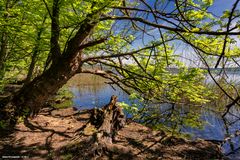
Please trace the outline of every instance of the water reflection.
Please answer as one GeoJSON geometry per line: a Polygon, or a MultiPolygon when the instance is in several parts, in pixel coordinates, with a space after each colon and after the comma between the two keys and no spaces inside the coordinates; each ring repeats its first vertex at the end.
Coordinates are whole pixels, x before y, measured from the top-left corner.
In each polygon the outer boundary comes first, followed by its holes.
{"type": "Polygon", "coordinates": [[[108,85],[106,80],[100,77],[92,75],[86,74],[80,74],[82,75],[77,75],[70,80],[67,85],[69,86],[70,90],[74,95],[73,102],[75,107],[81,109],[87,109],[95,107],[101,107],[105,105],[109,102],[111,96],[113,95],[117,95],[118,97],[118,101],[120,102],[122,101],[127,102],[128,100],[128,95],[117,87],[118,86],[112,86],[108,85]]]}
{"type": "MultiPolygon", "coordinates": [[[[237,159],[237,157],[240,157],[240,151],[236,150],[240,147],[240,136],[233,136],[237,130],[240,130],[240,123],[239,119],[240,113],[240,107],[235,107],[231,108],[230,113],[223,119],[220,112],[224,110],[218,107],[206,106],[198,106],[193,107],[187,106],[178,106],[166,104],[161,104],[144,113],[146,118],[148,114],[156,118],[150,119],[148,123],[157,124],[161,127],[164,127],[164,125],[183,133],[191,133],[192,138],[201,138],[211,140],[215,140],[221,142],[227,137],[229,139],[223,145],[223,151],[228,154],[231,159],[237,159]],[[230,154],[235,150],[234,154],[230,154]]],[[[84,109],[96,107],[101,107],[108,103],[111,95],[116,95],[119,97],[119,101],[123,101],[128,102],[128,95],[118,88],[113,89],[110,85],[106,84],[106,80],[99,77],[92,75],[85,74],[81,75],[78,75],[72,78],[67,84],[74,95],[73,102],[75,107],[80,109],[84,109]]],[[[239,77],[240,75],[234,75],[233,78],[239,77]]]]}

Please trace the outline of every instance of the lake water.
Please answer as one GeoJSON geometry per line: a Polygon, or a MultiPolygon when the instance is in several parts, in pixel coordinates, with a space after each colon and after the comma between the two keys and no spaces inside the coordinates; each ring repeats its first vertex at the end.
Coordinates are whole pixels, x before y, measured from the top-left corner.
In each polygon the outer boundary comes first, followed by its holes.
{"type": "MultiPolygon", "coordinates": [[[[100,77],[92,75],[84,74],[82,75],[77,75],[70,80],[67,85],[74,96],[73,100],[73,104],[76,108],[81,109],[88,109],[96,107],[101,107],[108,103],[112,95],[118,95],[118,101],[121,102],[123,101],[127,103],[129,102],[128,95],[116,86],[112,87],[106,83],[106,81],[100,77]]],[[[222,141],[224,138],[234,134],[237,130],[240,131],[240,108],[235,107],[230,110],[233,114],[229,114],[223,119],[218,112],[213,111],[213,108],[205,107],[201,107],[203,108],[193,109],[192,113],[196,112],[199,116],[200,114],[199,119],[206,122],[202,127],[202,129],[193,128],[191,127],[185,126],[180,130],[185,133],[191,133],[193,138],[201,138],[211,140],[218,140],[222,141]]],[[[238,148],[240,147],[240,136],[237,136],[230,139],[225,143],[224,143],[222,148],[225,154],[229,154],[228,158],[236,160],[240,160],[240,152],[238,148]]],[[[181,110],[186,110],[186,107],[181,107],[177,109],[182,111],[178,112],[180,113],[184,112],[181,110]]],[[[239,77],[234,76],[237,80],[239,77]]]]}

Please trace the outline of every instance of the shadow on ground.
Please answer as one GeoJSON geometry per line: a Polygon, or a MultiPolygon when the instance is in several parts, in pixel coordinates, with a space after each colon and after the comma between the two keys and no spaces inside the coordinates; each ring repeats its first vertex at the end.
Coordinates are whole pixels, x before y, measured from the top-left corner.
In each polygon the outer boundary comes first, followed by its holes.
{"type": "MultiPolygon", "coordinates": [[[[29,159],[87,159],[91,145],[91,137],[84,135],[79,135],[79,133],[83,127],[88,121],[89,117],[89,111],[77,111],[73,108],[59,109],[44,108],[39,115],[32,119],[27,119],[17,125],[15,129],[8,133],[1,133],[0,146],[0,156],[26,156],[25,158],[29,157],[29,159]]],[[[104,154],[99,155],[96,153],[89,153],[96,155],[97,158],[102,159],[150,159],[170,159],[174,160],[183,159],[220,159],[221,157],[220,148],[215,144],[201,140],[193,142],[184,139],[168,136],[164,132],[158,131],[154,131],[149,128],[128,119],[127,125],[123,129],[119,131],[115,139],[114,144],[115,144],[129,148],[133,151],[130,157],[125,154],[118,153],[100,152],[104,154]]]]}

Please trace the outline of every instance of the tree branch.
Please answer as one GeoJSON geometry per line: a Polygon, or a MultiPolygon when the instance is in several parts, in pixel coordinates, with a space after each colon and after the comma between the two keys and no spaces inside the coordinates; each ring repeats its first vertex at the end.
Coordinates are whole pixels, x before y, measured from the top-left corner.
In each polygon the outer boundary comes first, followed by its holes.
{"type": "Polygon", "coordinates": [[[79,48],[79,50],[89,47],[94,46],[101,43],[105,42],[108,38],[109,37],[105,37],[101,38],[97,40],[88,42],[88,43],[80,45],[79,48]]]}
{"type": "Polygon", "coordinates": [[[109,55],[105,55],[90,57],[83,59],[82,62],[84,62],[100,59],[115,58],[119,57],[130,56],[134,54],[138,53],[142,51],[156,47],[163,44],[164,43],[168,42],[169,41],[174,40],[172,39],[167,39],[169,40],[165,40],[165,42],[161,42],[156,44],[154,44],[150,46],[145,47],[140,49],[125,53],[121,53],[109,55]]]}
{"type": "Polygon", "coordinates": [[[240,0],[236,0],[236,2],[234,4],[229,17],[227,25],[227,32],[226,30],[227,34],[225,35],[224,42],[222,52],[218,60],[217,61],[216,66],[215,64],[215,68],[217,68],[223,56],[224,56],[227,43],[227,39],[229,34],[230,27],[232,20],[233,14],[236,8],[238,3],[239,3],[240,0]]]}
{"type": "Polygon", "coordinates": [[[167,26],[159,24],[154,23],[146,20],[140,17],[136,17],[122,16],[106,16],[102,18],[100,18],[101,21],[108,20],[131,20],[136,21],[141,23],[146,24],[153,27],[160,28],[170,31],[176,32],[187,33],[192,33],[202,35],[240,35],[240,32],[234,32],[222,31],[216,32],[218,31],[201,31],[201,28],[200,31],[188,31],[181,28],[174,28],[167,26]]]}
{"type": "Polygon", "coordinates": [[[50,10],[45,0],[43,0],[45,6],[51,19],[52,19],[52,15],[50,10]]]}
{"type": "Polygon", "coordinates": [[[51,55],[51,59],[53,62],[53,63],[59,58],[61,54],[59,42],[60,31],[59,22],[59,10],[60,12],[59,4],[59,0],[54,0],[53,2],[52,11],[52,15],[51,32],[51,38],[50,43],[51,41],[51,47],[50,51],[51,55]]]}

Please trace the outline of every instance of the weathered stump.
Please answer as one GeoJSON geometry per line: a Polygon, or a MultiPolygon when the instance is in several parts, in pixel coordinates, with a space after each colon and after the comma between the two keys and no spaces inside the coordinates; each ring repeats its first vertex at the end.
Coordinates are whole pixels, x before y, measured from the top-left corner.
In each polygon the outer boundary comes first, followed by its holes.
{"type": "Polygon", "coordinates": [[[118,144],[114,144],[115,137],[120,129],[124,127],[126,119],[123,112],[121,107],[116,104],[117,100],[117,96],[112,96],[109,103],[107,105],[100,109],[95,109],[97,108],[90,110],[91,114],[89,122],[82,128],[81,127],[82,134],[86,135],[87,136],[92,136],[86,140],[86,146],[84,155],[89,159],[95,159],[104,155],[118,155],[121,157],[129,157],[127,158],[133,157],[137,158],[135,155],[134,157],[131,147],[126,147],[118,144]]]}

